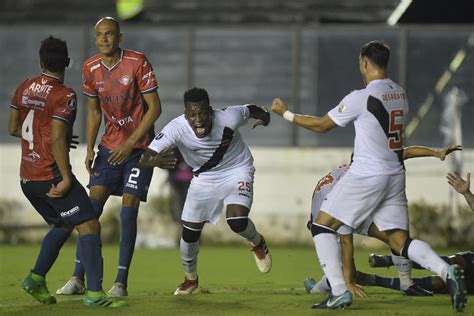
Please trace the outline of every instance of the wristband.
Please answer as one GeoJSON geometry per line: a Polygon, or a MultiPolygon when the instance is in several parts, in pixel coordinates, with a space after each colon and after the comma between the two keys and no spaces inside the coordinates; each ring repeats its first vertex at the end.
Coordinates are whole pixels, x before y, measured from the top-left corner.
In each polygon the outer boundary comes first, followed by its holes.
{"type": "Polygon", "coordinates": [[[291,122],[293,122],[295,115],[295,114],[290,111],[286,110],[283,115],[283,118],[291,122]]]}

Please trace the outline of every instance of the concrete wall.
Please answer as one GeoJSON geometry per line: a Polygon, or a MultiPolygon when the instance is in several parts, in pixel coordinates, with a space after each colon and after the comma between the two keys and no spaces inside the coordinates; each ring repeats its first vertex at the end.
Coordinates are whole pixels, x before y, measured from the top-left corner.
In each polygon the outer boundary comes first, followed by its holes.
{"type": "MultiPolygon", "coordinates": [[[[271,240],[283,242],[294,241],[300,242],[311,241],[305,227],[310,211],[311,196],[316,183],[321,177],[337,166],[348,162],[352,148],[288,148],[255,147],[251,148],[254,157],[256,169],[254,202],[251,215],[257,225],[271,240]]],[[[434,158],[419,158],[406,161],[407,175],[407,193],[409,201],[425,201],[438,204],[448,204],[451,190],[445,179],[446,173],[450,170],[448,161],[442,162],[434,158]]],[[[18,208],[11,211],[3,222],[24,224],[41,223],[42,219],[32,208],[21,192],[18,175],[20,158],[20,149],[18,145],[0,145],[1,159],[0,167],[2,180],[0,184],[0,200],[15,200],[19,202],[18,208]]],[[[154,210],[150,210],[144,203],[139,218],[145,245],[148,235],[159,236],[173,243],[180,230],[176,227],[170,227],[168,219],[159,218],[154,210]]],[[[85,147],[81,146],[72,152],[71,157],[74,172],[81,183],[86,184],[88,180],[87,172],[84,167],[85,147]]],[[[239,241],[226,226],[225,221],[221,220],[220,224],[215,227],[206,226],[204,238],[215,239],[222,241],[239,241]]],[[[167,173],[162,170],[156,169],[151,185],[149,196],[168,194],[167,173]]],[[[474,149],[462,151],[465,173],[469,171],[474,172],[474,149]]],[[[116,198],[107,205],[116,205],[121,202],[116,198]]]]}

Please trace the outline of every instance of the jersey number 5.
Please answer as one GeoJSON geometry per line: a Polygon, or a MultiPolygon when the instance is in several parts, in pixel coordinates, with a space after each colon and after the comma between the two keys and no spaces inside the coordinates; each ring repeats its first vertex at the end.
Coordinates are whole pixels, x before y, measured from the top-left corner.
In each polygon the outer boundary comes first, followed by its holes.
{"type": "Polygon", "coordinates": [[[404,110],[392,110],[390,113],[389,138],[388,136],[389,142],[389,148],[393,150],[398,150],[402,148],[403,146],[403,124],[401,123],[397,123],[397,118],[403,118],[404,114],[404,110]]]}
{"type": "Polygon", "coordinates": [[[24,120],[22,126],[22,131],[21,129],[22,135],[22,139],[26,140],[29,144],[29,150],[33,150],[34,146],[33,137],[33,126],[34,114],[34,110],[30,110],[24,120]]]}

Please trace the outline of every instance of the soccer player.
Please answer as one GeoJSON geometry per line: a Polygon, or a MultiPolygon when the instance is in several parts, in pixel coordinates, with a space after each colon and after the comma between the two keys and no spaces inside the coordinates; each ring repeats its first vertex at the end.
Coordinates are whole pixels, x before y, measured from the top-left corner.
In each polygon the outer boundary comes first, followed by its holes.
{"type": "Polygon", "coordinates": [[[20,172],[22,191],[30,202],[47,223],[54,226],[43,239],[37,260],[33,268],[21,284],[21,288],[42,304],[55,304],[57,299],[48,292],[45,277],[57,258],[60,250],[74,228],[79,232],[78,245],[81,252],[87,277],[87,292],[82,304],[91,307],[122,307],[128,305],[124,302],[111,300],[102,292],[102,263],[100,233],[100,224],[96,218],[84,187],[79,183],[72,172],[69,157],[69,150],[76,113],[76,95],[74,91],[63,84],[65,71],[70,62],[66,42],[51,36],[42,41],[39,52],[42,74],[24,81],[16,90],[10,106],[9,127],[10,135],[21,138],[22,154],[20,172]]]}
{"type": "MultiPolygon", "coordinates": [[[[308,226],[310,230],[319,213],[322,204],[333,187],[344,175],[349,169],[349,165],[343,165],[332,171],[321,179],[316,186],[313,194],[311,208],[311,217],[308,226]]],[[[421,288],[411,279],[411,271],[412,265],[411,261],[392,252],[391,257],[391,261],[396,266],[400,282],[398,282],[399,288],[402,294],[409,296],[430,296],[433,294],[421,288]]],[[[403,160],[419,157],[436,157],[444,162],[446,156],[455,151],[462,150],[462,145],[453,145],[445,148],[437,149],[420,146],[413,146],[405,148],[403,152],[403,160]]],[[[369,216],[353,233],[373,237],[388,244],[387,235],[379,230],[369,216]]],[[[349,278],[350,272],[347,268],[352,266],[353,260],[352,256],[353,251],[351,242],[344,239],[351,238],[350,233],[344,234],[338,230],[341,238],[341,253],[346,255],[342,257],[344,275],[349,278]]],[[[308,293],[330,293],[330,285],[327,281],[326,275],[317,283],[311,278],[307,278],[304,283],[306,289],[308,293]]],[[[356,295],[365,296],[362,290],[356,292],[356,295]]]]}
{"type": "Polygon", "coordinates": [[[472,211],[474,211],[474,195],[470,190],[470,173],[467,174],[466,180],[465,180],[457,174],[453,172],[454,173],[448,173],[447,178],[449,184],[459,193],[463,195],[472,211]]]}
{"type": "Polygon", "coordinates": [[[272,260],[264,239],[248,216],[253,200],[253,185],[254,173],[253,158],[248,148],[244,143],[238,129],[242,125],[246,124],[249,118],[257,119],[253,126],[268,125],[270,121],[270,113],[257,105],[231,106],[223,109],[215,110],[211,107],[207,90],[200,88],[192,88],[184,93],[185,113],[169,122],[152,142],[140,161],[145,166],[155,167],[154,158],[155,154],[170,147],[177,147],[188,165],[193,168],[193,175],[181,216],[183,227],[180,245],[181,259],[185,276],[184,281],[176,288],[175,295],[189,295],[198,287],[197,259],[201,232],[206,222],[217,224],[224,204],[226,208],[226,221],[232,230],[250,243],[259,271],[265,273],[270,272],[272,260]]]}
{"type": "MultiPolygon", "coordinates": [[[[449,264],[458,264],[464,271],[467,294],[474,294],[474,251],[464,251],[448,256],[442,256],[441,258],[449,264]]],[[[390,278],[378,276],[373,274],[369,274],[358,271],[357,273],[356,280],[358,284],[369,286],[376,286],[393,289],[397,289],[400,283],[399,278],[390,278]]],[[[443,279],[438,276],[429,276],[427,277],[413,279],[414,283],[422,287],[435,293],[443,294],[449,292],[443,279]]],[[[389,267],[394,265],[391,256],[382,256],[374,254],[369,255],[369,265],[374,268],[379,267],[389,267]]],[[[424,268],[415,263],[412,268],[418,269],[422,269],[424,268]]]]}
{"type": "MultiPolygon", "coordinates": [[[[119,48],[122,36],[118,22],[114,18],[106,17],[99,20],[95,27],[95,37],[98,54],[85,61],[83,65],[83,91],[87,98],[88,107],[87,128],[87,154],[85,163],[90,176],[89,184],[91,201],[98,218],[101,214],[105,203],[110,195],[122,196],[122,207],[120,213],[121,230],[118,271],[114,284],[107,294],[116,297],[128,295],[127,287],[128,275],[134,250],[137,231],[137,218],[140,201],[146,201],[147,192],[152,175],[152,169],[142,169],[139,165],[139,158],[154,136],[154,123],[161,114],[161,105],[157,90],[158,86],[151,64],[144,55],[138,52],[119,48]],[[105,120],[105,133],[102,137],[96,157],[94,147],[103,115],[105,120]]],[[[57,294],[77,294],[83,292],[84,269],[82,264],[80,251],[77,251],[75,269],[72,277],[63,288],[57,290],[57,294]]]]}
{"type": "Polygon", "coordinates": [[[299,115],[289,112],[284,102],[277,97],[273,102],[271,110],[293,123],[319,133],[325,133],[337,126],[345,126],[353,120],[356,131],[353,162],[344,176],[333,188],[321,206],[321,210],[312,228],[312,232],[321,266],[331,285],[332,294],[320,304],[315,304],[313,308],[342,308],[352,305],[352,293],[357,290],[353,273],[350,281],[346,284],[341,265],[341,255],[337,239],[336,232],[343,224],[352,229],[359,226],[370,215],[378,228],[386,233],[391,248],[394,252],[422,265],[441,276],[450,290],[453,308],[457,311],[463,311],[466,303],[465,286],[461,268],[457,265],[449,265],[438,256],[426,242],[410,238],[408,231],[408,214],[405,190],[405,172],[403,164],[403,134],[408,108],[407,98],[404,90],[387,76],[387,69],[390,52],[389,48],[384,42],[372,41],[362,46],[359,57],[359,66],[366,88],[349,94],[333,109],[323,117],[299,115]]]}

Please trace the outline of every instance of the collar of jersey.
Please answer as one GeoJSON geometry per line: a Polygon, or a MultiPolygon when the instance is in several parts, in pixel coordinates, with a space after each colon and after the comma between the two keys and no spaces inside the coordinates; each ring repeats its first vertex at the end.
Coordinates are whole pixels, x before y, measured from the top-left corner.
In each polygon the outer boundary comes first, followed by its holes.
{"type": "Polygon", "coordinates": [[[102,57],[101,60],[101,64],[110,72],[112,70],[122,61],[123,57],[124,50],[122,48],[121,51],[120,59],[111,67],[110,68],[104,63],[103,62],[102,57]]]}
{"type": "Polygon", "coordinates": [[[60,78],[49,74],[44,73],[43,71],[41,74],[43,76],[44,76],[55,79],[60,81],[60,78]]]}
{"type": "Polygon", "coordinates": [[[371,86],[382,82],[387,80],[391,80],[389,78],[386,78],[382,79],[376,79],[371,81],[366,87],[367,88],[371,86]]]}

